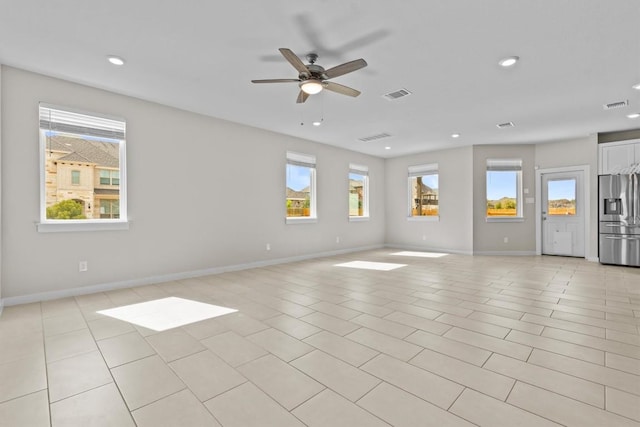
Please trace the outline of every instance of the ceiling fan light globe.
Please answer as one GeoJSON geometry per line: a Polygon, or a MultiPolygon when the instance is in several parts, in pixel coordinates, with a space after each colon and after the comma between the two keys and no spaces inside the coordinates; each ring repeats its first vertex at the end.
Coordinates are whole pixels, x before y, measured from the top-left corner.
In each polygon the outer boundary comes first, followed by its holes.
{"type": "Polygon", "coordinates": [[[310,95],[316,94],[322,91],[323,87],[322,83],[320,81],[316,80],[308,80],[300,84],[300,86],[301,90],[310,95]]]}

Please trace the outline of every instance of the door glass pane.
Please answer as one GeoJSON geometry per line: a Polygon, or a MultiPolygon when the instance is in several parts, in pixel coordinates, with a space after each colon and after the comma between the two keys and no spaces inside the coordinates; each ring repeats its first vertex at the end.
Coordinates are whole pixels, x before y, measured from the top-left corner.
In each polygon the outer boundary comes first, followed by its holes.
{"type": "Polygon", "coordinates": [[[576,215],[576,179],[563,179],[561,180],[549,180],[547,186],[547,196],[548,204],[547,209],[548,215],[576,215]]]}

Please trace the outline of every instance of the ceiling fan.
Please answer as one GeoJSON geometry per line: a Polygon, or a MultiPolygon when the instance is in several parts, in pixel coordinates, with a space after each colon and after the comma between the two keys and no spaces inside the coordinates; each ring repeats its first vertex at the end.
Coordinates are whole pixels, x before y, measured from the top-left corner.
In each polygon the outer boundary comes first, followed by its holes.
{"type": "Polygon", "coordinates": [[[357,97],[361,92],[352,88],[329,81],[327,80],[358,70],[368,65],[364,59],[359,59],[336,66],[326,70],[320,65],[315,64],[318,57],[316,53],[311,53],[306,56],[309,62],[306,66],[294,52],[286,48],[280,48],[279,50],[286,60],[297,70],[299,74],[297,79],[274,79],[252,80],[253,83],[282,83],[295,82],[299,83],[300,91],[297,99],[297,103],[304,103],[310,95],[316,94],[324,89],[341,94],[350,96],[357,97]]]}

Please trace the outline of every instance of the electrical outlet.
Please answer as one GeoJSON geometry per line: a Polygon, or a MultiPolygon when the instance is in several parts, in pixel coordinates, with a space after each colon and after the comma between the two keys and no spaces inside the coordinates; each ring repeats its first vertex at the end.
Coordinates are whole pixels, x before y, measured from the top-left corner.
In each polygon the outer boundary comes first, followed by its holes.
{"type": "Polygon", "coordinates": [[[340,237],[338,237],[340,236],[336,237],[336,243],[340,243],[340,237]]]}
{"type": "Polygon", "coordinates": [[[423,241],[426,241],[427,236],[425,235],[423,235],[422,238],[423,241]]]}
{"type": "Polygon", "coordinates": [[[86,261],[80,261],[79,264],[79,272],[84,272],[88,271],[88,262],[86,261]]]}
{"type": "Polygon", "coordinates": [[[508,237],[504,237],[503,241],[504,243],[508,243],[509,240],[508,237]]]}
{"type": "Polygon", "coordinates": [[[270,243],[267,243],[266,246],[266,250],[269,251],[271,250],[271,246],[270,243]]]}

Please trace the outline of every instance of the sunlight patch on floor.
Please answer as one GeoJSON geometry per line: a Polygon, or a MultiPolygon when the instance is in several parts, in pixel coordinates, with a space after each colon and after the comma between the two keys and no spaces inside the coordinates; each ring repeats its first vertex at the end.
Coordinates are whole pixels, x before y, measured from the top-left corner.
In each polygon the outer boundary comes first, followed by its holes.
{"type": "Polygon", "coordinates": [[[377,262],[359,261],[346,262],[348,263],[336,264],[333,266],[338,267],[342,267],[362,269],[384,271],[388,271],[407,266],[406,264],[384,263],[377,262]]]}
{"type": "Polygon", "coordinates": [[[97,313],[101,314],[121,320],[156,331],[162,331],[235,312],[238,310],[175,297],[166,298],[109,309],[97,311],[97,313]]]}
{"type": "Polygon", "coordinates": [[[391,255],[400,256],[416,257],[433,258],[438,258],[443,257],[449,255],[446,253],[424,252],[410,251],[409,251],[400,251],[402,252],[391,253],[391,255]]]}

